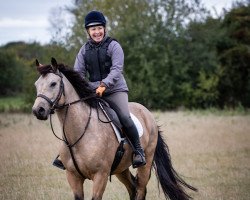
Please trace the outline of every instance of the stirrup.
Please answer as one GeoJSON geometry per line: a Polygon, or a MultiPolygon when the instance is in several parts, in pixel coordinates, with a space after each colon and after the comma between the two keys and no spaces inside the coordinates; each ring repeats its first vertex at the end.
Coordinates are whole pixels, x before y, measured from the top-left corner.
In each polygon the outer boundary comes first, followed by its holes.
{"type": "Polygon", "coordinates": [[[58,159],[59,155],[58,155],[53,162],[52,165],[61,169],[64,170],[66,169],[61,161],[61,160],[58,159]]]}
{"type": "Polygon", "coordinates": [[[132,166],[133,168],[137,168],[145,165],[146,163],[145,155],[142,149],[140,150],[142,151],[137,150],[134,152],[132,166]]]}

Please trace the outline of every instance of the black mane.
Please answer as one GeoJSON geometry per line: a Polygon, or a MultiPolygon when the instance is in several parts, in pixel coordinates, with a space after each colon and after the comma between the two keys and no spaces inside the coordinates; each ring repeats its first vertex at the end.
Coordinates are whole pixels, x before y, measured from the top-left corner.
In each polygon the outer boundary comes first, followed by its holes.
{"type": "MultiPolygon", "coordinates": [[[[84,98],[89,96],[93,94],[93,90],[91,89],[90,88],[88,82],[84,79],[82,77],[79,72],[75,71],[71,68],[62,64],[58,64],[58,69],[69,81],[73,86],[80,98],[84,98]]],[[[54,73],[53,69],[51,65],[45,65],[43,66],[38,68],[39,73],[43,76],[47,74],[48,73],[54,73]]],[[[96,103],[95,98],[91,98],[91,99],[85,101],[90,105],[90,106],[95,107],[96,103]]]]}

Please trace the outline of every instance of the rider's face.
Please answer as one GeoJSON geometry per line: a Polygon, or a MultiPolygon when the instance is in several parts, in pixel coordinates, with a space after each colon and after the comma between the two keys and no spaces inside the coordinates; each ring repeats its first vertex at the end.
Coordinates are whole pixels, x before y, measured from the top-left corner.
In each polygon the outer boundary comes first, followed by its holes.
{"type": "Polygon", "coordinates": [[[101,42],[104,37],[105,33],[105,28],[102,26],[95,26],[88,28],[88,32],[91,38],[97,43],[101,42]]]}

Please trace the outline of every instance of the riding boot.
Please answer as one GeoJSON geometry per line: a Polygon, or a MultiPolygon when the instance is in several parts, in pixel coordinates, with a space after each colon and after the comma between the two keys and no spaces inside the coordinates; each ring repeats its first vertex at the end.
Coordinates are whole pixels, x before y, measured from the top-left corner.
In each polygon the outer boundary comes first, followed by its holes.
{"type": "Polygon", "coordinates": [[[141,147],[139,135],[136,127],[134,123],[132,126],[128,127],[124,127],[125,133],[129,140],[132,144],[134,148],[134,151],[132,164],[133,168],[137,168],[146,164],[145,154],[143,148],[141,147]]]}
{"type": "Polygon", "coordinates": [[[66,169],[63,164],[61,160],[59,158],[59,154],[55,159],[52,164],[53,164],[53,166],[57,167],[63,170],[65,170],[66,169]]]}

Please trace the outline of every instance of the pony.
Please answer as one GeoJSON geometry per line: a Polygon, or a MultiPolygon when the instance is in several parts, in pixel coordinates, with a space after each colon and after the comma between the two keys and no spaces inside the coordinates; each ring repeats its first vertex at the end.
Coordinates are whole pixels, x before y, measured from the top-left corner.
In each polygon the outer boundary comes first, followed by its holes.
{"type": "Polygon", "coordinates": [[[37,94],[32,110],[34,115],[40,120],[46,120],[55,112],[58,117],[63,130],[62,137],[58,137],[62,142],[59,152],[61,160],[66,169],[66,176],[69,184],[73,192],[75,200],[84,200],[84,195],[83,184],[86,179],[93,180],[92,200],[101,200],[110,175],[114,175],[124,184],[129,194],[130,200],[145,200],[147,191],[146,188],[151,175],[151,169],[154,168],[157,176],[158,183],[160,183],[166,199],[177,200],[187,200],[191,198],[183,188],[187,188],[197,192],[197,189],[184,181],[175,170],[172,165],[168,147],[164,140],[157,124],[151,112],[141,104],[129,102],[129,106],[130,112],[137,117],[141,124],[143,129],[143,134],[140,140],[145,152],[147,165],[137,168],[135,177],[131,172],[129,168],[132,163],[132,156],[133,152],[129,143],[124,143],[124,155],[115,169],[111,170],[112,166],[119,144],[112,127],[110,123],[103,123],[101,119],[106,119],[106,116],[97,105],[98,98],[93,95],[93,91],[89,89],[87,81],[81,77],[79,73],[62,64],[57,64],[56,59],[52,58],[51,64],[43,65],[36,60],[36,65],[40,76],[35,83],[37,94]]]}

